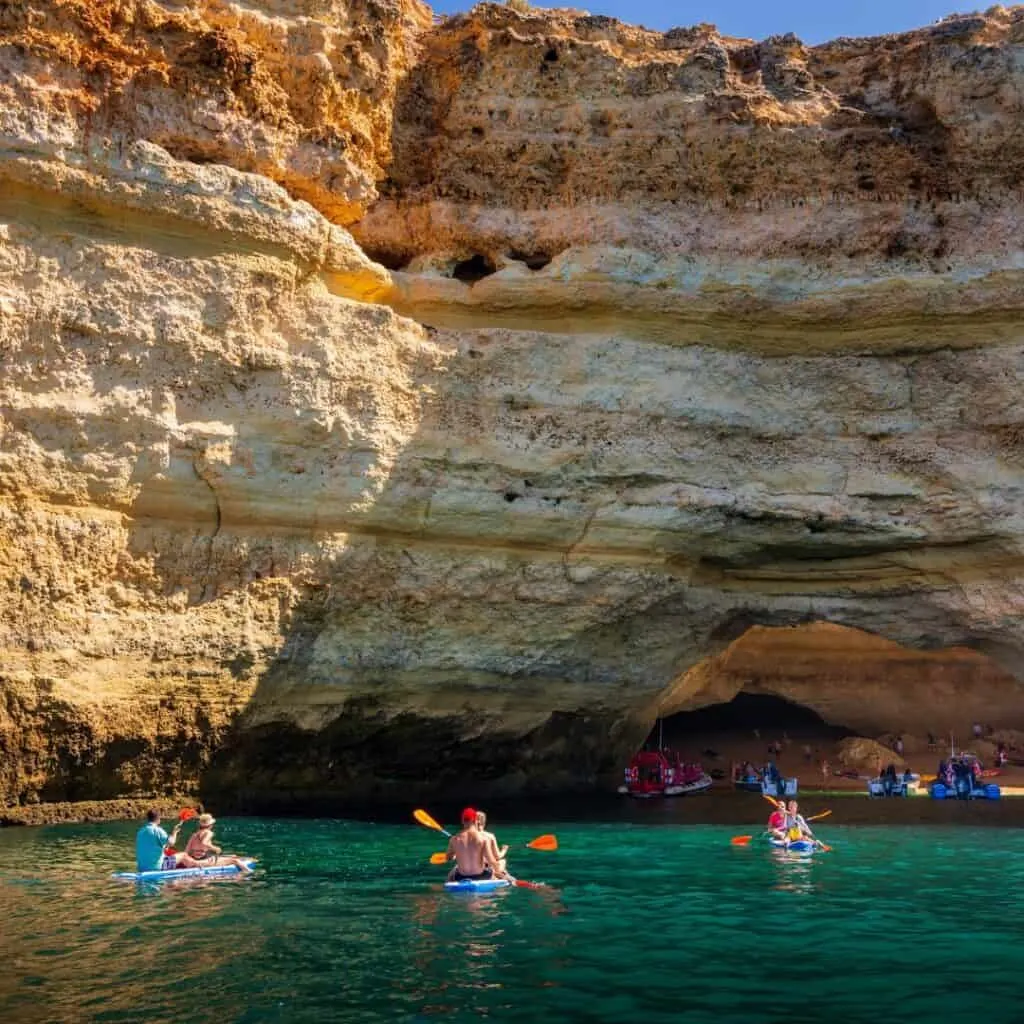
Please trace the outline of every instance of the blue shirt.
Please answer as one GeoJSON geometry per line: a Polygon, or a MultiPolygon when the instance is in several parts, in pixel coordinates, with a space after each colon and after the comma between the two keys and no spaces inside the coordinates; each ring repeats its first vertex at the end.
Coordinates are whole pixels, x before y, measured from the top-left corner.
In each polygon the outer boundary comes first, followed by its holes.
{"type": "Polygon", "coordinates": [[[163,862],[164,850],[169,838],[168,834],[156,823],[148,823],[138,830],[136,841],[136,864],[138,872],[161,870],[163,862]]]}

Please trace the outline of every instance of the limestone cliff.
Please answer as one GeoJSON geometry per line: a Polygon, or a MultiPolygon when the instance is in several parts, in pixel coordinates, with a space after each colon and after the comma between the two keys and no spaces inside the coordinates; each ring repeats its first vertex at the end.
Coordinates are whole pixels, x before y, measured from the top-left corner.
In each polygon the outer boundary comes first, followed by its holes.
{"type": "MultiPolygon", "coordinates": [[[[439,792],[482,795],[589,786],[609,775],[659,711],[721,698],[730,672],[688,671],[754,627],[819,622],[853,626],[912,648],[973,647],[1024,677],[1021,585],[1024,467],[1021,198],[1024,9],[997,9],[895,37],[806,47],[790,36],[759,42],[723,38],[708,26],[657,34],[570,12],[517,13],[490,5],[436,24],[415,0],[32,0],[0,4],[0,590],[0,802],[194,787],[249,808],[439,792]]],[[[856,723],[867,731],[931,728],[927,672],[896,702],[879,683],[856,723]]],[[[826,671],[818,692],[780,668],[767,688],[848,717],[853,675],[826,671]]],[[[970,678],[1013,716],[1015,682],[993,668],[970,678]]],[[[818,631],[817,657],[848,658],[849,647],[818,631]]],[[[789,658],[784,643],[759,658],[789,658]]]]}

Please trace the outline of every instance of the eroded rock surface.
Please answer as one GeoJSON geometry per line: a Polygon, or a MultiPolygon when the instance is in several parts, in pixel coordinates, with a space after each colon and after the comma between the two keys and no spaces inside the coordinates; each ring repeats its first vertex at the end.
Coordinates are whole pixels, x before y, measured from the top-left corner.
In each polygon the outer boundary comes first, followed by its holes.
{"type": "MultiPolygon", "coordinates": [[[[0,696],[0,803],[195,788],[249,809],[436,794],[483,796],[587,787],[607,778],[661,710],[721,699],[729,679],[686,674],[755,626],[840,623],[913,648],[971,647],[999,661],[976,685],[996,688],[1008,708],[1024,666],[1021,586],[1024,465],[1020,121],[1024,67],[1024,11],[1000,9],[896,37],[807,48],[794,39],[726,40],[707,27],[655,35],[602,18],[486,7],[432,27],[426,9],[411,2],[0,2],[0,696]]],[[[897,709],[863,716],[880,731],[938,729],[924,672],[897,709]]],[[[844,675],[798,699],[848,718],[859,682],[844,675]]]]}

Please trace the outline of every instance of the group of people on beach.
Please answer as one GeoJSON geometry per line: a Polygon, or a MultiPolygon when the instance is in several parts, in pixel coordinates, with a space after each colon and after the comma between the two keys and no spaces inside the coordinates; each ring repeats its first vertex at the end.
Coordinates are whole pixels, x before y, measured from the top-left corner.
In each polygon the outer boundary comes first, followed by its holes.
{"type": "Polygon", "coordinates": [[[181,868],[206,868],[218,866],[234,866],[247,873],[253,869],[244,861],[234,854],[224,854],[222,848],[213,843],[213,827],[217,820],[208,812],[196,815],[197,828],[188,840],[184,852],[173,849],[185,820],[179,820],[169,835],[161,826],[161,815],[157,809],[147,811],[146,822],[136,833],[136,867],[138,872],[169,871],[181,868]]]}
{"type": "Polygon", "coordinates": [[[447,851],[449,860],[454,860],[455,864],[448,876],[449,881],[481,880],[495,878],[513,880],[506,870],[507,845],[499,847],[495,836],[486,830],[486,813],[467,806],[461,813],[461,831],[450,838],[447,851]]]}
{"type": "Polygon", "coordinates": [[[813,834],[803,816],[799,814],[798,801],[790,800],[787,805],[785,801],[779,800],[768,820],[767,829],[769,837],[783,842],[788,847],[791,843],[802,840],[815,843],[819,842],[813,834]]]}

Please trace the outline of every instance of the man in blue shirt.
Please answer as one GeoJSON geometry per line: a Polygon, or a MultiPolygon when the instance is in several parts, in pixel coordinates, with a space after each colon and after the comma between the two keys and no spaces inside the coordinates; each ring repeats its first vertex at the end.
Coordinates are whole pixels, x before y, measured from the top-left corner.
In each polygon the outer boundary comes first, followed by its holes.
{"type": "MultiPolygon", "coordinates": [[[[178,822],[169,836],[160,826],[160,813],[152,808],[146,814],[147,824],[140,828],[136,837],[136,864],[138,872],[165,870],[166,864],[164,850],[167,845],[175,845],[182,823],[178,822]]],[[[176,858],[171,855],[166,858],[169,862],[169,870],[176,867],[176,858]]]]}

